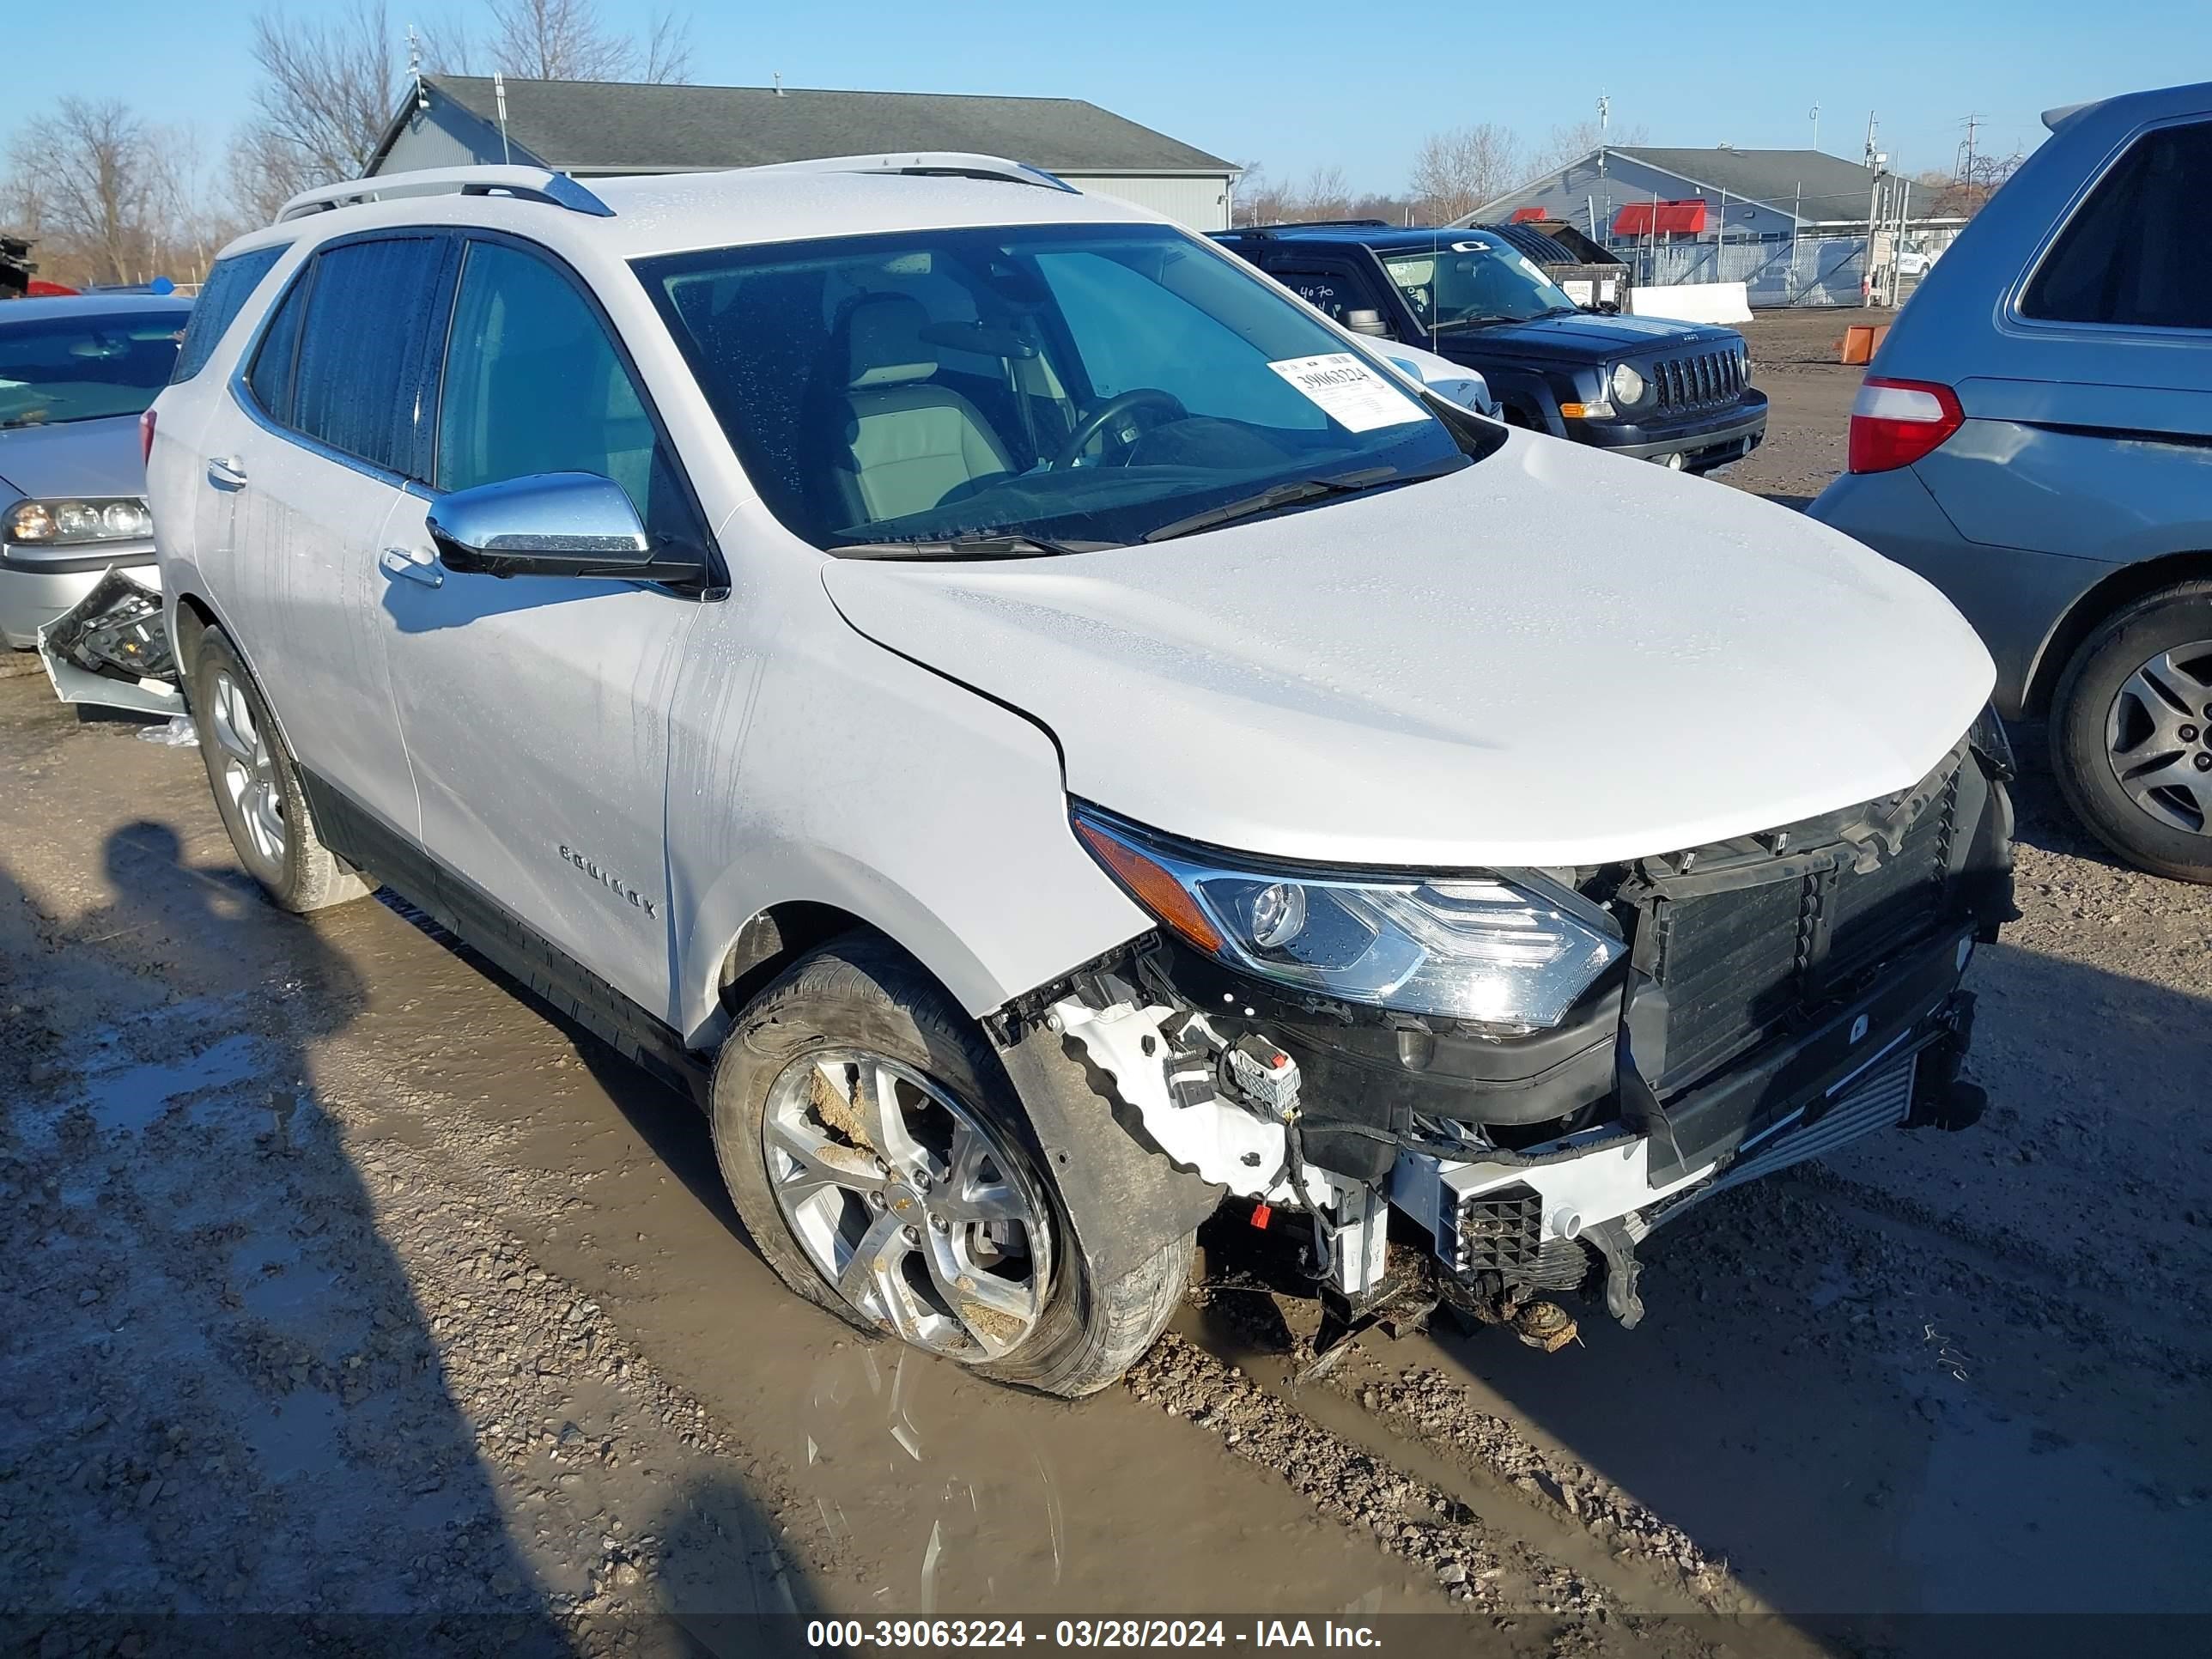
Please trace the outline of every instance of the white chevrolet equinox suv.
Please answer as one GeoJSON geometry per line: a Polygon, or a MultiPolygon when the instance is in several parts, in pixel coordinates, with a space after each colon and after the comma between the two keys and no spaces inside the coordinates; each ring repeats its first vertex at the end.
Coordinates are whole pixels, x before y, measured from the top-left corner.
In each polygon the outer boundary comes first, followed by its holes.
{"type": "Polygon", "coordinates": [[[1110,1382],[1154,1339],[1186,1285],[1204,1220],[1313,1283],[1331,1343],[1375,1318],[1447,1307],[1555,1346],[1576,1291],[1635,1322],[1640,1242],[1705,1195],[1886,1127],[1970,1122],[1968,956],[2010,915],[2008,756],[1976,635],[1923,580],[1820,526],[1745,495],[1492,423],[1455,406],[1229,253],[1146,212],[995,159],[931,154],[583,183],[519,167],[396,175],[307,193],[224,252],[191,324],[198,365],[149,416],[149,483],[170,625],[217,804],[244,864],[281,907],[303,912],[389,884],[598,1037],[698,1097],[750,1238],[793,1290],[844,1318],[1027,1387],[1076,1395],[1110,1382]]]}

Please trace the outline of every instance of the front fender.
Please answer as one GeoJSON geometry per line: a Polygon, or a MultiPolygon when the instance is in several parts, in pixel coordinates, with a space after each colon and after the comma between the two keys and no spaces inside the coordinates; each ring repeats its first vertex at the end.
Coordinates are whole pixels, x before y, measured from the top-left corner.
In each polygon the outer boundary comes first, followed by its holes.
{"type": "MultiPolygon", "coordinates": [[[[718,1019],[721,963],[748,920],[773,906],[799,900],[834,906],[872,926],[921,962],[970,1013],[980,1016],[1149,930],[1152,924],[1083,850],[1071,829],[1058,749],[1034,721],[859,635],[833,610],[816,578],[768,652],[751,661],[750,687],[732,684],[730,668],[686,678],[672,724],[670,873],[678,990],[671,1022],[696,1042],[712,1039],[718,1019]]],[[[732,605],[702,624],[741,632],[751,607],[732,605]]],[[[732,665],[720,641],[694,639],[699,659],[732,665]]]]}

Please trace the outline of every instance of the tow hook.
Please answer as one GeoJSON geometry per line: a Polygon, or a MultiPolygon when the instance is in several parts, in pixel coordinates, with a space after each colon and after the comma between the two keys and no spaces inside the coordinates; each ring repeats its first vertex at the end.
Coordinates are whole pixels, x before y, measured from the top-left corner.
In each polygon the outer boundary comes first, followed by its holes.
{"type": "Polygon", "coordinates": [[[1941,1018],[1946,1031],[1920,1054],[1911,1102],[1903,1126],[1908,1127],[1932,1127],[1954,1131],[1971,1127],[1981,1118],[1988,1103],[1985,1090],[1960,1079],[1959,1072],[1971,1041],[1975,1010],[1974,994],[1962,990],[1954,996],[1941,1018]]]}
{"type": "Polygon", "coordinates": [[[1641,1269],[1633,1242],[1621,1218],[1583,1226],[1580,1237],[1601,1252],[1606,1266],[1605,1295],[1607,1310],[1624,1328],[1633,1328],[1641,1320],[1645,1310],[1637,1288],[1641,1269]]]}

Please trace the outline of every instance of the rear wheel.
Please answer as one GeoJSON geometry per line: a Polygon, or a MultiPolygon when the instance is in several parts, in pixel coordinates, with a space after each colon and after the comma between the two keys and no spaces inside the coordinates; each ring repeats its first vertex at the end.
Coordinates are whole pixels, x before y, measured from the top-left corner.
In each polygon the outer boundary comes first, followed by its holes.
{"type": "Polygon", "coordinates": [[[199,636],[190,675],[191,699],[203,756],[218,809],[240,862],[281,908],[303,914],[364,895],[372,889],[326,848],[317,833],[291,757],[256,684],[222,630],[210,627],[199,636]]]}
{"type": "Polygon", "coordinates": [[[2067,798],[2087,827],[2118,854],[2142,868],[2179,879],[2212,883],[2212,581],[2182,584],[2141,599],[2104,622],[2079,647],[2056,690],[2051,726],[2054,768],[2067,798]]]}
{"type": "Polygon", "coordinates": [[[1033,1133],[1002,1067],[974,1023],[915,965],[883,943],[853,936],[803,957],[743,1012],[717,1063],[712,1103],[716,1153],[738,1212],[762,1255],[792,1289],[864,1330],[891,1335],[1000,1380],[1068,1396],[1091,1393],[1113,1382],[1156,1339],[1187,1283],[1194,1244],[1186,1236],[1112,1283],[1100,1283],[1074,1236],[1033,1133]]]}

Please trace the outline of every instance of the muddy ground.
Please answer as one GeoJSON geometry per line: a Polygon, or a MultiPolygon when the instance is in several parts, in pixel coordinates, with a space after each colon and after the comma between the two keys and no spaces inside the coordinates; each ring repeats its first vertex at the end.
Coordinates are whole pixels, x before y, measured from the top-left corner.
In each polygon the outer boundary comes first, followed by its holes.
{"type": "MultiPolygon", "coordinates": [[[[151,745],[130,722],[80,721],[32,677],[0,681],[0,1636],[27,1653],[293,1649],[305,1613],[330,1650],[750,1652],[763,1635],[740,1614],[1424,1614],[1455,1651],[1765,1653],[1842,1642],[1825,1615],[1878,1615],[1848,1650],[1953,1652],[1972,1626],[1926,1615],[2075,1613],[2053,1651],[2148,1636],[2118,1614],[2212,1612],[2212,893],[2120,870],[2060,816],[2026,730],[2019,921],[1972,970],[1983,1001],[1973,1071],[1993,1103],[1978,1129],[1878,1138],[1828,1164],[1719,1198],[1647,1249],[1646,1324],[1626,1334],[1589,1310],[1578,1344],[1548,1357],[1489,1335],[1374,1336],[1329,1377],[1293,1388],[1285,1352],[1306,1316],[1250,1289],[1200,1290],[1125,1386],[1075,1407],[1011,1395],[848,1332],[781,1291],[735,1224],[699,1117],[387,902],[361,902],[304,922],[274,914],[236,870],[194,750],[151,745]]],[[[1773,435],[1728,482],[1797,501],[1833,474],[1856,374],[1822,361],[1848,316],[1814,313],[1753,325],[1773,435]]]]}

